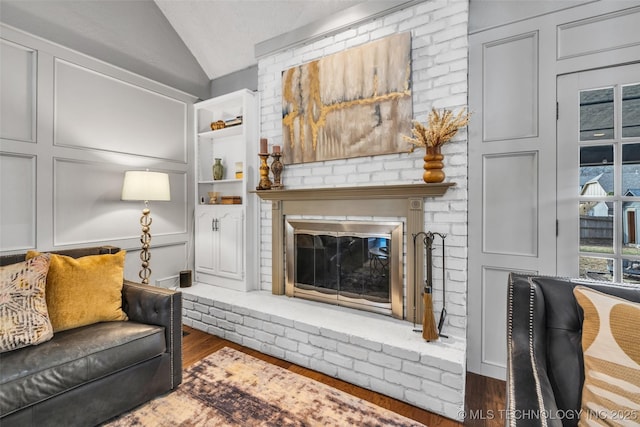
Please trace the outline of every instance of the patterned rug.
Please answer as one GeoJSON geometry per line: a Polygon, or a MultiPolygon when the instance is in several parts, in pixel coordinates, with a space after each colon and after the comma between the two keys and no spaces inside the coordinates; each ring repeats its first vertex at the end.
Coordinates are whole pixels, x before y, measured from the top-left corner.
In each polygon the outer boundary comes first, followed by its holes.
{"type": "Polygon", "coordinates": [[[238,351],[225,347],[192,366],[184,372],[183,382],[176,391],[154,400],[107,424],[108,427],[153,426],[278,426],[424,426],[422,424],[326,385],[255,358],[238,351]]]}

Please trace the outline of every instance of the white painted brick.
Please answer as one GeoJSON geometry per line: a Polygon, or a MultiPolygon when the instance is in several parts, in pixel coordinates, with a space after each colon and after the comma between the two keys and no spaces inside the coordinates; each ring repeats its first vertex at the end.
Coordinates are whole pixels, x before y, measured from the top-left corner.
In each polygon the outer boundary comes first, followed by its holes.
{"type": "Polygon", "coordinates": [[[370,33],[370,39],[372,40],[376,40],[393,34],[397,33],[397,30],[393,27],[385,27],[378,29],[370,33]]]}
{"type": "Polygon", "coordinates": [[[441,380],[442,384],[457,390],[463,389],[464,385],[464,377],[460,374],[452,374],[448,372],[443,372],[441,380]]]}
{"type": "Polygon", "coordinates": [[[285,326],[286,327],[293,327],[295,322],[291,319],[284,318],[279,316],[271,316],[271,321],[274,323],[285,326]]]}
{"type": "Polygon", "coordinates": [[[194,311],[187,310],[187,312],[186,312],[188,317],[194,320],[201,320],[202,318],[202,313],[194,311]]]}
{"type": "Polygon", "coordinates": [[[422,384],[422,380],[415,376],[409,375],[399,371],[391,369],[384,369],[384,379],[391,383],[401,385],[405,387],[411,389],[419,390],[422,384]]]}
{"type": "Polygon", "coordinates": [[[281,359],[284,359],[286,354],[284,349],[281,348],[276,346],[267,344],[263,344],[260,351],[266,354],[268,354],[281,359]]]}
{"type": "Polygon", "coordinates": [[[337,350],[339,353],[351,358],[363,361],[367,361],[369,350],[350,344],[342,343],[337,343],[337,350]]]}
{"type": "Polygon", "coordinates": [[[194,306],[195,310],[201,313],[208,313],[209,307],[206,305],[199,303],[195,303],[194,306]]]}
{"type": "Polygon", "coordinates": [[[194,308],[194,303],[191,301],[184,299],[183,298],[182,305],[183,311],[184,309],[193,310],[194,308]]]}
{"type": "Polygon", "coordinates": [[[255,329],[249,328],[245,326],[241,325],[236,325],[235,330],[236,332],[244,337],[254,337],[255,333],[255,329]]]}
{"type": "Polygon", "coordinates": [[[351,29],[335,35],[333,39],[334,39],[334,42],[338,42],[346,40],[351,39],[357,36],[357,30],[355,29],[351,29]]]}
{"type": "Polygon", "coordinates": [[[337,349],[337,342],[332,339],[320,336],[309,336],[309,343],[315,346],[325,350],[336,351],[337,349]]]}
{"type": "Polygon", "coordinates": [[[324,337],[330,338],[333,340],[341,341],[346,343],[349,342],[349,337],[347,334],[329,329],[325,328],[320,328],[320,335],[324,337]]]}
{"type": "Polygon", "coordinates": [[[443,386],[442,384],[426,380],[422,381],[422,391],[429,396],[433,398],[438,398],[444,401],[456,404],[460,404],[463,399],[460,392],[453,389],[449,387],[443,386]]]}
{"type": "MultiPolygon", "coordinates": [[[[464,405],[457,404],[453,404],[448,402],[443,402],[443,414],[447,417],[461,422],[464,421],[464,405]]],[[[494,415],[497,417],[502,416],[499,414],[494,415]]]]}
{"type": "Polygon", "coordinates": [[[284,336],[284,332],[285,330],[284,326],[271,323],[266,323],[266,321],[263,325],[263,331],[269,333],[273,335],[284,336]]]}
{"type": "Polygon", "coordinates": [[[415,362],[404,361],[402,364],[402,371],[407,374],[420,378],[423,378],[438,382],[441,380],[442,372],[441,370],[428,366],[415,362]]]}
{"type": "Polygon", "coordinates": [[[299,353],[295,351],[291,352],[292,351],[286,351],[285,354],[285,359],[300,366],[307,367],[311,366],[310,365],[310,358],[299,353]]]}
{"type": "Polygon", "coordinates": [[[243,322],[243,316],[235,313],[233,312],[226,312],[225,319],[226,320],[232,323],[242,324],[243,322]]]}
{"type": "Polygon", "coordinates": [[[207,327],[204,331],[212,335],[217,336],[223,338],[225,337],[225,331],[222,329],[216,326],[207,326],[207,327]]]}
{"type": "Polygon", "coordinates": [[[345,41],[338,41],[325,48],[323,53],[325,56],[340,52],[346,49],[346,45],[345,41]]]}
{"type": "Polygon", "coordinates": [[[377,351],[382,351],[382,345],[380,342],[376,342],[356,336],[349,336],[349,342],[355,345],[366,348],[370,350],[377,351]]]}
{"type": "Polygon", "coordinates": [[[324,351],[324,360],[329,363],[338,366],[345,368],[352,369],[353,365],[353,359],[331,351],[324,351]]]}
{"type": "Polygon", "coordinates": [[[241,344],[246,347],[256,350],[260,350],[262,344],[260,341],[253,338],[248,337],[244,336],[243,338],[242,336],[242,342],[241,344]]]}
{"type": "Polygon", "coordinates": [[[314,359],[322,359],[323,355],[323,351],[321,348],[311,345],[303,343],[298,344],[298,351],[299,353],[314,359]]]}
{"type": "Polygon", "coordinates": [[[369,386],[370,382],[370,377],[366,375],[356,372],[351,369],[347,369],[339,367],[337,377],[345,381],[358,386],[365,388],[369,386]]]}
{"type": "Polygon", "coordinates": [[[367,375],[373,377],[380,379],[384,379],[384,368],[380,366],[358,360],[355,360],[352,368],[356,371],[367,375]]]}
{"type": "Polygon", "coordinates": [[[202,322],[207,324],[208,325],[217,326],[218,322],[217,321],[218,319],[212,316],[206,315],[202,315],[201,320],[202,322]]]}
{"type": "Polygon", "coordinates": [[[257,330],[259,331],[255,331],[254,336],[256,339],[264,343],[271,344],[275,344],[275,340],[276,336],[272,334],[262,331],[257,330]]]}
{"type": "Polygon", "coordinates": [[[435,413],[443,414],[443,403],[441,400],[433,398],[431,395],[426,395],[423,391],[407,390],[404,396],[406,401],[414,405],[435,413]]]}
{"type": "Polygon", "coordinates": [[[400,370],[402,366],[402,359],[384,354],[385,353],[370,352],[368,358],[371,363],[384,367],[392,369],[400,370]]]}
{"type": "Polygon", "coordinates": [[[323,360],[315,359],[311,359],[310,364],[311,369],[321,372],[333,377],[337,377],[338,368],[334,365],[327,362],[323,360]]]}
{"type": "Polygon", "coordinates": [[[392,397],[400,400],[404,400],[405,389],[402,385],[392,384],[386,381],[375,378],[370,379],[371,388],[372,390],[392,397]]]}
{"type": "Polygon", "coordinates": [[[292,328],[287,328],[285,331],[285,337],[291,340],[302,343],[308,343],[309,339],[309,334],[305,332],[292,328]]]}
{"type": "Polygon", "coordinates": [[[297,351],[298,345],[297,341],[292,340],[287,338],[281,337],[277,336],[275,342],[277,346],[290,351],[297,351]]]}
{"type": "Polygon", "coordinates": [[[206,332],[208,327],[207,325],[199,321],[195,320],[190,323],[192,323],[192,327],[201,331],[205,331],[206,332]]]}
{"type": "Polygon", "coordinates": [[[359,35],[353,38],[346,40],[346,48],[349,48],[364,44],[370,40],[369,34],[362,34],[364,35],[359,35]]]}
{"type": "Polygon", "coordinates": [[[391,356],[406,360],[412,361],[416,361],[420,360],[420,355],[418,352],[405,349],[403,349],[385,344],[383,344],[383,352],[391,356]]]}
{"type": "Polygon", "coordinates": [[[254,317],[252,317],[248,316],[244,318],[243,323],[245,326],[250,328],[257,329],[262,329],[263,327],[263,321],[254,317]]]}
{"type": "Polygon", "coordinates": [[[388,26],[410,19],[414,16],[414,8],[408,8],[395,13],[384,17],[383,21],[383,25],[388,26]]]}

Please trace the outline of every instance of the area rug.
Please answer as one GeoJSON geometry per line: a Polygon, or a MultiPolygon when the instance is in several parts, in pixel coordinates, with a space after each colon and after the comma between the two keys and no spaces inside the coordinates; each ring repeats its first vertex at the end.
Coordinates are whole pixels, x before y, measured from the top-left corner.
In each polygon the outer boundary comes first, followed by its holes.
{"type": "Polygon", "coordinates": [[[232,349],[225,347],[192,366],[184,372],[183,382],[176,391],[151,401],[107,424],[108,427],[157,426],[302,426],[424,426],[417,422],[326,385],[232,349]]]}

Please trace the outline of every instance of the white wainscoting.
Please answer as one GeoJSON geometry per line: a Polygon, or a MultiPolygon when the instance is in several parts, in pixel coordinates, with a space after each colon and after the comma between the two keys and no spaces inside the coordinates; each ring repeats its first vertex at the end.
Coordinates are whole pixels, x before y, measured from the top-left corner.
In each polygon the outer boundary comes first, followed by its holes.
{"type": "Polygon", "coordinates": [[[126,277],[138,281],[141,226],[139,222],[144,202],[120,201],[124,171],[148,169],[170,173],[171,202],[150,202],[152,220],[152,283],[158,278],[173,277],[191,265],[189,260],[194,202],[193,189],[193,169],[186,161],[193,156],[191,120],[195,97],[2,24],[0,55],[2,62],[2,123],[0,145],[1,185],[0,254],[35,249],[43,251],[102,245],[112,245],[128,250],[126,277]]]}
{"type": "Polygon", "coordinates": [[[54,140],[56,145],[112,151],[157,158],[186,163],[187,103],[131,84],[126,82],[56,58],[55,63],[55,128],[54,140]]]}
{"type": "Polygon", "coordinates": [[[0,137],[30,142],[35,142],[36,134],[36,74],[37,52],[29,48],[0,38],[0,73],[2,77],[0,81],[0,114],[2,118],[0,122],[0,137]]]}
{"type": "Polygon", "coordinates": [[[2,200],[0,207],[0,247],[7,250],[20,250],[34,247],[36,239],[36,160],[35,156],[4,153],[0,153],[0,193],[2,200]]]}

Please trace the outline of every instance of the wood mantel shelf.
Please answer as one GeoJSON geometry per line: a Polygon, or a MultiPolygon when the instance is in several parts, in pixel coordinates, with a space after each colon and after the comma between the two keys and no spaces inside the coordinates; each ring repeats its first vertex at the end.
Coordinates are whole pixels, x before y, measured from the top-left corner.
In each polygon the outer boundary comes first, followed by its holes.
{"type": "Polygon", "coordinates": [[[444,196],[449,187],[455,186],[455,183],[450,183],[424,184],[386,185],[378,186],[336,187],[330,187],[303,189],[261,190],[251,191],[259,196],[262,200],[277,201],[331,200],[383,199],[396,199],[422,197],[444,196]]]}

